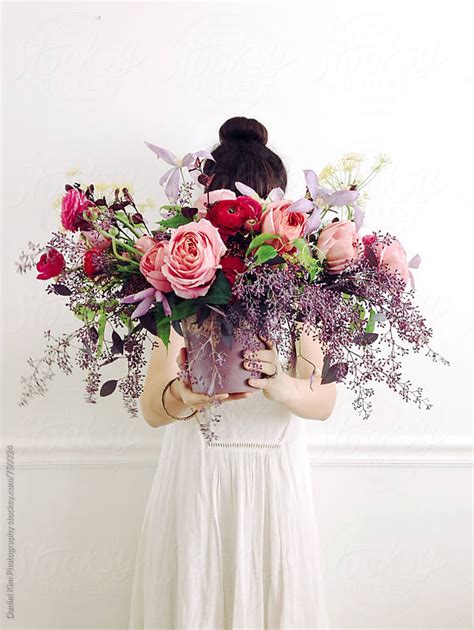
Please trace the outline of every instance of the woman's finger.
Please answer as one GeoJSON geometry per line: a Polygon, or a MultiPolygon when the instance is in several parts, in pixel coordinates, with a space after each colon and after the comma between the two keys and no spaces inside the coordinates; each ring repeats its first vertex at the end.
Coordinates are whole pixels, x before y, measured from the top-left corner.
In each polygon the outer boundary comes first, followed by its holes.
{"type": "Polygon", "coordinates": [[[277,367],[274,361],[269,362],[265,361],[243,361],[243,367],[249,371],[259,371],[265,374],[271,376],[277,371],[277,367]]]}
{"type": "Polygon", "coordinates": [[[189,383],[181,381],[181,379],[178,379],[172,393],[176,393],[186,405],[193,406],[207,404],[214,399],[220,400],[227,398],[229,394],[225,393],[212,396],[204,393],[198,393],[193,391],[189,383]]]}
{"type": "Polygon", "coordinates": [[[228,398],[224,400],[226,401],[225,402],[229,400],[236,400],[246,398],[248,398],[252,396],[257,392],[254,391],[251,391],[247,392],[241,392],[229,394],[228,398]]]}
{"type": "Polygon", "coordinates": [[[276,353],[272,350],[261,350],[253,351],[247,350],[243,352],[243,358],[252,360],[271,361],[275,359],[276,353]]]}
{"type": "Polygon", "coordinates": [[[274,344],[272,340],[266,338],[260,335],[258,335],[259,339],[264,343],[267,349],[272,349],[274,348],[274,344]]]}
{"type": "Polygon", "coordinates": [[[249,378],[247,382],[251,386],[256,388],[257,389],[265,389],[269,386],[272,381],[271,379],[267,378],[249,378]]]}

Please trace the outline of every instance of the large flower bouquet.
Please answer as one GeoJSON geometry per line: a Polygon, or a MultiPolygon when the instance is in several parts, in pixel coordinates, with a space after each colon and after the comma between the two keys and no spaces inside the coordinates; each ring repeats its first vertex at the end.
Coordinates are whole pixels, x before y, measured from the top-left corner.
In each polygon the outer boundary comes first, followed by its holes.
{"type": "MultiPolygon", "coordinates": [[[[291,369],[300,354],[298,341],[303,330],[319,340],[325,356],[320,374],[313,365],[310,387],[317,373],[322,383],[343,382],[355,393],[353,406],[367,419],[371,412],[372,381],[382,381],[406,400],[428,409],[432,406],[420,388],[401,378],[401,356],[424,349],[433,361],[449,362],[430,348],[431,332],[414,301],[414,282],[411,269],[419,266],[420,256],[408,258],[398,238],[377,231],[361,236],[367,195],[364,189],[389,160],[382,155],[365,173],[363,156],[348,153],[335,165],[327,165],[318,177],[313,170],[305,170],[306,195],[294,201],[286,198],[282,189],[274,188],[264,200],[244,182],[235,182],[239,195],[228,189],[211,190],[212,176],[204,173],[204,161],[214,159],[208,151],[189,153],[181,160],[168,150],[146,142],[157,157],[171,166],[159,180],[170,202],[160,208],[159,220],[151,227],[143,217],[143,206],[136,205],[129,187],[118,188],[98,198],[94,186],[67,185],[61,204],[61,227],[44,247],[29,242],[29,253],[22,252],[16,267],[21,274],[35,267],[41,280],[50,281],[45,291],[67,298],[67,306],[82,323],[75,331],[56,336],[48,329],[46,351],[39,361],[28,360],[33,370],[29,378],[23,378],[22,406],[35,394],[45,394],[55,364],[66,373],[72,372],[71,349],[76,350],[76,362],[86,373],[86,400],[93,403],[118,389],[130,414],[135,417],[144,376],[146,340],[156,335],[168,347],[172,326],[184,339],[189,354],[185,375],[197,392],[243,391],[251,388],[244,382],[249,373],[239,366],[239,349],[261,347],[261,337],[273,340],[291,369]],[[127,363],[122,377],[102,380],[102,368],[121,359],[127,363]]],[[[196,415],[206,436],[216,437],[207,421],[196,415]]]]}

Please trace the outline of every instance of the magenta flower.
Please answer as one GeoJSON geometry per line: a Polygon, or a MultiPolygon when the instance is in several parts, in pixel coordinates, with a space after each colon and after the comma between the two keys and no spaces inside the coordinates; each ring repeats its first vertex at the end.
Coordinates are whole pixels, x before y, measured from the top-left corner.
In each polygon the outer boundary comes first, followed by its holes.
{"type": "Polygon", "coordinates": [[[83,217],[83,212],[95,204],[87,198],[84,192],[75,188],[69,187],[62,199],[61,206],[61,221],[63,226],[66,230],[75,231],[83,227],[87,230],[88,226],[87,222],[83,217]]]}
{"type": "Polygon", "coordinates": [[[170,317],[171,313],[171,308],[165,294],[159,290],[152,287],[147,288],[134,294],[123,297],[119,302],[123,304],[138,303],[138,304],[131,316],[132,319],[141,317],[148,313],[152,306],[156,303],[162,302],[165,315],[170,317]]]}
{"type": "Polygon", "coordinates": [[[35,278],[45,280],[58,276],[66,267],[64,256],[56,248],[50,248],[47,252],[42,254],[36,266],[39,273],[35,278]]]}

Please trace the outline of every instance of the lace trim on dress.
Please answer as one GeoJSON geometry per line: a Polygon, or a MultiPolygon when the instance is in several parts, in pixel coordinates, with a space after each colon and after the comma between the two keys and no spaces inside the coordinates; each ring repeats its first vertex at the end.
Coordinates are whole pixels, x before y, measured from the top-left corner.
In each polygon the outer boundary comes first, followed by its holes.
{"type": "Polygon", "coordinates": [[[291,422],[291,418],[285,426],[283,430],[275,443],[244,442],[208,442],[205,440],[206,444],[210,447],[239,448],[260,448],[274,450],[280,449],[284,438],[291,422]]]}

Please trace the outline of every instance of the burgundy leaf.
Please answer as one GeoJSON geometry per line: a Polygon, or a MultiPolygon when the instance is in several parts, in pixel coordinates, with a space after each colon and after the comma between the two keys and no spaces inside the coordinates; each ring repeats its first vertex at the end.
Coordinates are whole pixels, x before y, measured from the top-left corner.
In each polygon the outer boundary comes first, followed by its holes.
{"type": "Polygon", "coordinates": [[[321,380],[321,384],[328,384],[328,383],[341,381],[347,373],[348,367],[347,363],[344,363],[336,363],[327,368],[324,376],[321,380]]]}
{"type": "Polygon", "coordinates": [[[210,314],[210,310],[207,305],[201,305],[197,308],[196,315],[196,322],[198,326],[201,326],[202,324],[207,318],[210,314]]]}
{"type": "Polygon", "coordinates": [[[138,318],[144,328],[157,337],[157,325],[155,313],[153,311],[149,311],[145,314],[138,318]]]}
{"type": "Polygon", "coordinates": [[[192,219],[194,215],[196,215],[198,211],[198,208],[185,206],[181,208],[181,214],[185,217],[189,219],[192,219]]]}
{"type": "Polygon", "coordinates": [[[144,219],[142,214],[139,212],[135,212],[132,216],[131,218],[133,223],[136,224],[140,224],[144,223],[144,219]]]}
{"type": "Polygon", "coordinates": [[[375,253],[372,248],[368,245],[364,245],[364,250],[365,256],[371,265],[371,266],[376,267],[378,266],[378,259],[375,253]]]}
{"type": "Polygon", "coordinates": [[[118,333],[114,330],[112,333],[112,338],[113,344],[111,350],[112,354],[123,354],[124,344],[124,343],[122,339],[118,333]]]}
{"type": "Polygon", "coordinates": [[[118,380],[109,380],[103,384],[100,390],[100,396],[103,397],[111,395],[115,390],[117,385],[118,380]]]}
{"type": "Polygon", "coordinates": [[[222,339],[224,343],[227,348],[231,348],[233,343],[233,339],[234,327],[232,323],[226,318],[222,318],[221,323],[221,331],[222,339]]]}
{"type": "Polygon", "coordinates": [[[97,343],[98,339],[98,333],[97,329],[93,326],[89,328],[89,337],[92,342],[95,345],[97,343]]]}
{"type": "Polygon", "coordinates": [[[60,284],[52,284],[53,291],[58,295],[67,296],[72,294],[72,292],[67,286],[60,284]]]}
{"type": "Polygon", "coordinates": [[[361,333],[360,333],[354,337],[354,343],[359,344],[357,345],[363,346],[371,344],[378,338],[378,333],[373,333],[363,332],[361,333]]]}
{"type": "Polygon", "coordinates": [[[184,337],[181,324],[179,320],[172,320],[171,323],[172,326],[179,336],[184,337]]]}

